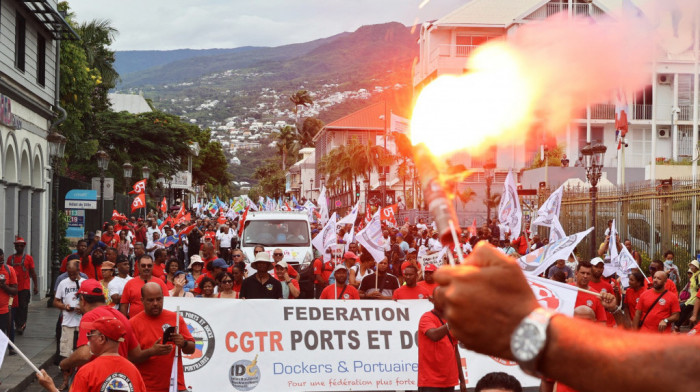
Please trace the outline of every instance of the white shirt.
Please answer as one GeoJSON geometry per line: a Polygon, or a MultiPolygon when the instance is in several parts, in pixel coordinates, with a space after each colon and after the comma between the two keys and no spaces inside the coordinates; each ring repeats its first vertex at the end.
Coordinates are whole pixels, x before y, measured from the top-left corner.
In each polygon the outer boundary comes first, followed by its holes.
{"type": "MultiPolygon", "coordinates": [[[[81,277],[77,283],[69,278],[62,280],[57,287],[55,298],[61,300],[63,304],[68,305],[75,309],[75,308],[79,307],[79,301],[76,297],[80,284],[87,279],[81,277]]],[[[79,327],[82,315],[75,310],[70,312],[62,310],[63,317],[62,322],[62,326],[73,327],[79,327]]]]}
{"type": "Polygon", "coordinates": [[[427,226],[426,225],[422,223],[418,223],[417,225],[416,223],[416,227],[419,231],[419,233],[422,233],[423,230],[427,230],[427,226]]]}
{"type": "Polygon", "coordinates": [[[232,239],[237,236],[233,233],[233,230],[229,229],[228,233],[220,232],[222,231],[217,232],[216,237],[218,243],[221,248],[230,248],[231,246],[232,239]]]}
{"type": "Polygon", "coordinates": [[[147,239],[149,242],[153,240],[153,233],[156,232],[161,233],[160,229],[158,227],[154,228],[150,227],[147,230],[147,239]]]}
{"type": "MultiPolygon", "coordinates": [[[[108,287],[108,292],[110,296],[115,294],[122,295],[125,284],[130,280],[134,278],[127,275],[127,277],[123,278],[116,276],[109,282],[108,287]]],[[[118,308],[119,304],[116,304],[112,307],[118,308]]]]}
{"type": "Polygon", "coordinates": [[[438,251],[442,250],[443,247],[439,239],[435,239],[431,238],[428,242],[428,246],[431,251],[438,251]]]}

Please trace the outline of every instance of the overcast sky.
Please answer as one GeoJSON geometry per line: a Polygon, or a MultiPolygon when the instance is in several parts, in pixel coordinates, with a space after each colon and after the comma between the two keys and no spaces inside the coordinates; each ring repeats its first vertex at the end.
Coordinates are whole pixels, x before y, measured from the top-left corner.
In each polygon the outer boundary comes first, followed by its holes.
{"type": "Polygon", "coordinates": [[[231,48],[243,46],[274,46],[308,41],[347,31],[355,31],[359,26],[396,21],[408,25],[441,17],[465,4],[469,0],[69,0],[70,7],[78,23],[95,19],[108,19],[119,32],[113,45],[113,50],[165,50],[185,48],[231,48]],[[423,7],[419,8],[420,3],[428,1],[423,7]]]}

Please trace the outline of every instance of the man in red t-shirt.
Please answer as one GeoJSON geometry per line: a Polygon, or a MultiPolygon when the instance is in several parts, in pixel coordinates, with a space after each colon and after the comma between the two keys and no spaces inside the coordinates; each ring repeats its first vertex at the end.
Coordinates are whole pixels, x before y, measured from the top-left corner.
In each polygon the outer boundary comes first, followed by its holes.
{"type": "MultiPolygon", "coordinates": [[[[660,260],[655,260],[650,263],[649,269],[650,275],[646,279],[647,289],[651,290],[653,287],[653,278],[657,271],[664,271],[664,265],[660,260]]],[[[675,294],[678,294],[676,285],[671,280],[667,279],[665,285],[665,289],[675,294]]]]}
{"type": "Polygon", "coordinates": [[[403,272],[405,284],[397,289],[393,292],[393,300],[416,299],[427,299],[431,295],[426,288],[416,285],[417,275],[417,268],[413,265],[407,265],[403,272]]]}
{"type": "MultiPolygon", "coordinates": [[[[122,322],[113,317],[104,317],[84,326],[90,331],[89,337],[90,349],[97,357],[97,358],[81,368],[76,374],[70,391],[95,392],[118,390],[127,390],[137,392],[147,392],[143,379],[136,367],[126,359],[117,354],[119,345],[123,341],[126,334],[126,329],[122,322]]],[[[43,369],[37,376],[40,384],[49,391],[58,391],[52,379],[43,369]]]]}
{"type": "Polygon", "coordinates": [[[18,292],[13,303],[13,308],[14,312],[13,316],[16,332],[21,335],[26,327],[28,312],[28,308],[31,297],[30,290],[31,286],[30,277],[34,284],[33,293],[38,295],[38,286],[34,260],[31,255],[25,254],[26,241],[21,237],[16,237],[14,244],[16,253],[7,258],[7,265],[14,267],[18,288],[18,292]]]}
{"type": "Polygon", "coordinates": [[[168,392],[172,365],[176,351],[180,351],[178,359],[178,391],[186,391],[182,361],[182,354],[192,354],[195,350],[195,344],[194,339],[191,335],[183,318],[176,319],[177,313],[163,309],[163,289],[152,281],[143,286],[143,307],[144,311],[138,314],[129,321],[142,347],[150,347],[156,343],[172,345],[173,349],[170,354],[161,356],[154,356],[137,365],[149,392],[168,392]],[[173,330],[168,341],[162,341],[167,329],[179,325],[179,333],[173,330]]]}
{"type": "Polygon", "coordinates": [[[115,308],[105,305],[105,299],[102,286],[99,282],[93,279],[87,279],[81,283],[78,293],[79,299],[79,309],[83,315],[80,322],[76,349],[69,357],[62,360],[59,365],[59,369],[65,371],[82,366],[95,358],[87,344],[89,340],[87,334],[91,331],[86,325],[101,318],[116,318],[124,325],[126,333],[123,340],[119,343],[118,354],[134,362],[140,362],[154,355],[167,355],[171,349],[168,345],[156,344],[146,350],[142,350],[127,318],[115,308]]]}
{"type": "Polygon", "coordinates": [[[633,323],[633,328],[638,329],[643,332],[671,333],[671,325],[680,318],[680,305],[677,295],[666,288],[667,277],[667,273],[662,271],[657,271],[654,275],[652,288],[642,293],[637,304],[635,316],[633,323]]]}
{"type": "MultiPolygon", "coordinates": [[[[457,340],[451,336],[447,324],[444,320],[442,302],[437,298],[433,300],[434,309],[423,314],[419,321],[418,332],[418,388],[445,388],[451,390],[460,383],[455,351],[457,340]]],[[[436,292],[436,298],[442,289],[438,288],[436,292]]]]}
{"type": "Polygon", "coordinates": [[[100,239],[103,243],[105,243],[107,247],[111,247],[116,248],[119,241],[119,235],[116,234],[114,230],[114,226],[112,224],[108,224],[106,228],[106,230],[102,235],[100,239]]]}
{"type": "MultiPolygon", "coordinates": [[[[599,257],[595,257],[591,262],[592,266],[591,273],[591,278],[588,285],[595,291],[602,293],[609,293],[615,295],[618,303],[619,303],[621,299],[619,295],[619,291],[615,291],[611,284],[605,281],[602,277],[604,270],[604,266],[605,264],[603,259],[599,257]]],[[[612,313],[606,311],[606,324],[609,328],[615,325],[615,319],[612,313]]]]}
{"type": "Polygon", "coordinates": [[[141,257],[139,261],[139,276],[130,280],[125,284],[120,301],[120,305],[119,310],[127,317],[132,318],[143,310],[143,306],[141,300],[141,288],[146,284],[150,282],[154,282],[161,286],[165,296],[170,296],[167,287],[163,281],[159,278],[152,276],[153,262],[151,256],[146,254],[141,257]]]}
{"type": "Polygon", "coordinates": [[[434,279],[434,273],[437,269],[436,265],[432,264],[427,264],[424,269],[423,280],[417,282],[417,286],[424,287],[432,296],[433,290],[439,285],[434,279]]]}
{"type": "MultiPolygon", "coordinates": [[[[595,312],[597,321],[600,322],[605,323],[607,320],[606,312],[599,297],[591,294],[579,291],[577,295],[575,306],[576,307],[583,305],[587,306],[595,312]]],[[[582,260],[577,266],[576,271],[576,281],[575,285],[582,289],[594,291],[590,288],[589,284],[592,274],[592,264],[582,260]]]]}
{"type": "Polygon", "coordinates": [[[343,263],[336,265],[333,275],[335,278],[335,284],[325,287],[321,293],[320,299],[331,299],[354,300],[359,300],[359,293],[355,287],[348,284],[347,280],[348,278],[348,269],[343,263]]]}
{"type": "Polygon", "coordinates": [[[5,265],[4,251],[0,248],[0,328],[8,337],[11,335],[9,329],[10,314],[9,303],[10,298],[17,294],[18,290],[18,284],[14,268],[11,268],[5,265]]]}

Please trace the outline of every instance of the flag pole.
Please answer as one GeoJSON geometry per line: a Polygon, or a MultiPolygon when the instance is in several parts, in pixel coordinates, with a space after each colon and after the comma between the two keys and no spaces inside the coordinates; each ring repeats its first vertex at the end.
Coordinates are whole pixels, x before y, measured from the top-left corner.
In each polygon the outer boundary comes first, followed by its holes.
{"type": "MultiPolygon", "coordinates": [[[[451,232],[452,236],[460,263],[461,263],[463,259],[463,255],[461,249],[461,245],[458,238],[453,220],[449,220],[449,225],[451,232]]],[[[454,261],[451,257],[451,266],[454,266],[454,261]]]]}
{"type": "Polygon", "coordinates": [[[17,354],[37,373],[41,373],[39,369],[33,364],[17,346],[8,338],[8,343],[12,349],[14,349],[17,354]]]}

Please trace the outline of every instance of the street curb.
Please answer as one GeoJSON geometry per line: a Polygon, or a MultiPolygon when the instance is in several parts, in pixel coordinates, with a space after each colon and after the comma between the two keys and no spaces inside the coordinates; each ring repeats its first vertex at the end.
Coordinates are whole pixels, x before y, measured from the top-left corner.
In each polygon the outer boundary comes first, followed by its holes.
{"type": "MultiPolygon", "coordinates": [[[[36,376],[33,370],[27,365],[21,369],[21,371],[28,370],[28,375],[24,379],[15,386],[10,389],[7,389],[6,392],[19,392],[23,391],[32,383],[36,380],[36,376]]],[[[38,357],[42,358],[47,355],[50,356],[37,367],[40,369],[44,369],[53,364],[54,359],[57,355],[55,352],[55,347],[48,347],[39,353],[38,357]]]]}

